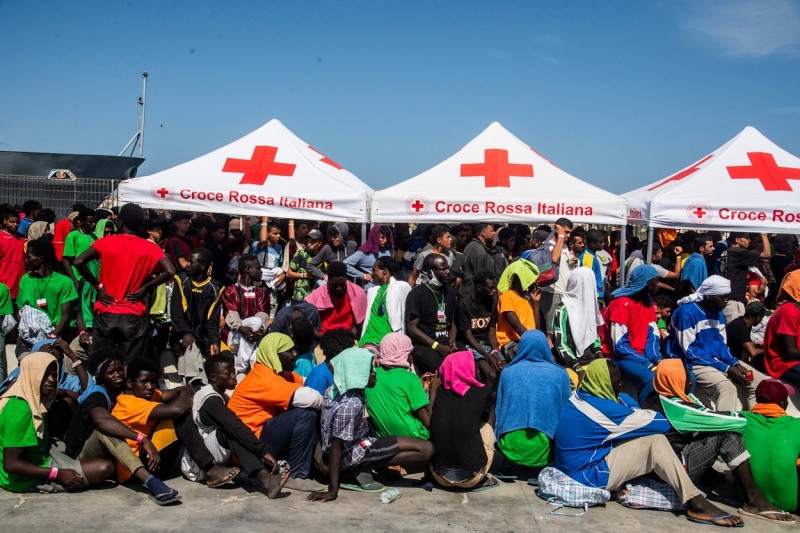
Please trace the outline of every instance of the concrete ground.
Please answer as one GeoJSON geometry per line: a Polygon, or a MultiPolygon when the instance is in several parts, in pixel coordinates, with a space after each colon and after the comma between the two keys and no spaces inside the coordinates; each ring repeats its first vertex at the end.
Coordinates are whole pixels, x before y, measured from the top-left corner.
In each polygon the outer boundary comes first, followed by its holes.
{"type": "MultiPolygon", "coordinates": [[[[338,501],[324,503],[306,502],[304,493],[286,491],[277,499],[269,501],[263,493],[231,484],[215,490],[177,477],[167,482],[181,492],[183,503],[172,507],[158,507],[133,486],[115,486],[111,484],[78,493],[45,495],[0,493],[0,530],[7,532],[47,532],[128,531],[147,532],[196,531],[200,532],[271,531],[295,530],[333,532],[347,531],[460,532],[474,531],[523,532],[571,532],[577,530],[613,533],[652,531],[663,533],[694,531],[714,531],[715,527],[688,522],[684,516],[671,513],[628,509],[612,501],[604,507],[590,507],[588,515],[577,517],[555,516],[549,514],[551,506],[536,496],[535,488],[522,481],[502,483],[499,487],[476,493],[451,492],[436,488],[431,492],[410,485],[417,474],[389,484],[403,488],[402,498],[389,505],[380,504],[379,494],[340,491],[338,501]]],[[[754,532],[796,530],[799,526],[782,526],[751,518],[745,518],[745,529],[754,532]]],[[[711,498],[724,509],[733,513],[736,509],[719,498],[711,498]]],[[[573,514],[577,509],[562,509],[573,514]]]]}

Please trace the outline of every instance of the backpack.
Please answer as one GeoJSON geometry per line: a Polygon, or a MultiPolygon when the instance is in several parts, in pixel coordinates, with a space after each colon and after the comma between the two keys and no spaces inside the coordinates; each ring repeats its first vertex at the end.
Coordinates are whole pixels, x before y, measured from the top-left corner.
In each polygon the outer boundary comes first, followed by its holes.
{"type": "Polygon", "coordinates": [[[538,247],[532,250],[527,251],[522,254],[521,258],[526,260],[536,265],[539,271],[539,275],[537,281],[538,286],[542,287],[550,285],[558,281],[559,275],[558,264],[553,264],[551,251],[547,248],[550,242],[555,233],[554,229],[548,236],[546,240],[538,247]]]}

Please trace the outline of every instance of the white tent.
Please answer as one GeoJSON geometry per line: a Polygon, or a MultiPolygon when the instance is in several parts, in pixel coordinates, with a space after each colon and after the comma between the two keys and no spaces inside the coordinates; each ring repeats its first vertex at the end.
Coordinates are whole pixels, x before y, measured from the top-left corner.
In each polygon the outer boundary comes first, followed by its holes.
{"type": "Polygon", "coordinates": [[[454,155],[419,175],[392,187],[374,192],[371,203],[371,222],[439,222],[458,221],[469,222],[486,221],[509,222],[532,221],[554,221],[563,216],[580,223],[599,224],[625,224],[626,204],[623,198],[584,182],[560,169],[513,135],[497,122],[493,123],[454,155]]]}
{"type": "Polygon", "coordinates": [[[625,194],[629,207],[628,220],[633,223],[647,224],[652,227],[683,228],[698,228],[735,231],[800,233],[800,159],[777,146],[752,127],[746,127],[742,132],[712,153],[677,173],[664,179],[625,194]]]}
{"type": "Polygon", "coordinates": [[[366,221],[368,217],[367,204],[372,189],[353,175],[297,137],[276,118],[257,130],[219,149],[177,166],[152,175],[126,180],[119,185],[119,203],[136,203],[144,207],[165,209],[263,216],[292,217],[336,221],[366,221]]]}

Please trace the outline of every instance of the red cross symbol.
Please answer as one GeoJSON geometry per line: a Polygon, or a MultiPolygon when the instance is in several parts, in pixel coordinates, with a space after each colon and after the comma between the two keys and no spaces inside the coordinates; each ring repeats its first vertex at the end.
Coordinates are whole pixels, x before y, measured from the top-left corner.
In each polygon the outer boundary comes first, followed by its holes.
{"type": "Polygon", "coordinates": [[[702,207],[698,207],[697,209],[692,212],[698,219],[702,219],[705,215],[707,213],[702,207]]]}
{"type": "Polygon", "coordinates": [[[777,165],[773,155],[770,153],[758,152],[748,152],[748,157],[752,166],[735,166],[727,167],[728,173],[732,179],[758,179],[766,191],[793,191],[788,181],[789,179],[800,180],[800,168],[782,167],[777,165]]]}
{"type": "Polygon", "coordinates": [[[662,182],[646,190],[651,191],[668,183],[674,181],[678,181],[698,171],[700,166],[714,156],[711,154],[696,163],[690,167],[668,178],[662,182]]]}
{"type": "Polygon", "coordinates": [[[421,203],[420,200],[416,200],[411,206],[416,212],[418,212],[424,208],[426,204],[421,203]]]}
{"type": "Polygon", "coordinates": [[[323,157],[319,161],[327,164],[339,170],[343,169],[343,167],[339,165],[311,146],[309,144],[308,147],[309,148],[323,157]]]}
{"type": "Polygon", "coordinates": [[[275,161],[278,148],[271,146],[255,146],[251,160],[228,158],[225,163],[222,170],[223,172],[244,173],[239,184],[248,184],[263,185],[269,175],[284,176],[293,176],[296,166],[295,164],[279,163],[275,161]]]}
{"type": "Polygon", "coordinates": [[[162,198],[166,198],[170,191],[168,190],[170,189],[162,188],[158,190],[157,189],[156,194],[159,194],[162,198]]]}
{"type": "Polygon", "coordinates": [[[510,176],[523,177],[534,177],[533,165],[529,164],[510,164],[508,160],[508,150],[502,149],[485,149],[485,163],[461,164],[461,177],[485,176],[485,187],[510,187],[510,176]]]}

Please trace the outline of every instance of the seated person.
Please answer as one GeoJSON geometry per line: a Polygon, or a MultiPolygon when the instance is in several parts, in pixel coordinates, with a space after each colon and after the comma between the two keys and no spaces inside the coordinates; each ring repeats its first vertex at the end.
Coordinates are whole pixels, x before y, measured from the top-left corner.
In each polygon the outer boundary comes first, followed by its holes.
{"type": "Polygon", "coordinates": [[[667,419],[657,412],[627,406],[622,400],[635,405],[631,397],[620,395],[623,382],[622,375],[612,360],[595,360],[587,366],[585,376],[579,388],[571,396],[562,413],[556,430],[554,467],[583,485],[612,491],[624,486],[626,481],[652,472],[674,489],[687,508],[688,520],[730,527],[743,522],[741,517],[729,514],[710,503],[694,485],[664,435],[671,427],[667,419]]]}
{"type": "Polygon", "coordinates": [[[311,323],[316,333],[322,326],[319,312],[316,307],[306,302],[295,303],[288,307],[284,307],[277,311],[275,318],[269,327],[269,333],[281,333],[291,336],[292,332],[291,326],[294,319],[299,317],[303,317],[311,323]]]}
{"type": "MultiPolygon", "coordinates": [[[[376,438],[370,435],[369,424],[365,415],[364,389],[374,386],[376,379],[373,369],[374,357],[369,351],[359,348],[349,348],[341,353],[333,360],[334,372],[334,383],[325,393],[321,427],[323,452],[328,454],[329,478],[328,490],[314,492],[306,498],[310,501],[331,501],[337,499],[340,486],[340,476],[343,471],[350,471],[358,477],[357,473],[379,466],[425,465],[433,456],[434,448],[428,441],[406,437],[387,436],[376,438]]],[[[382,486],[376,483],[372,490],[383,490],[382,486]]]]}
{"type": "Polygon", "coordinates": [[[737,318],[726,324],[726,336],[727,344],[733,357],[744,361],[753,366],[761,368],[763,359],[763,348],[755,344],[751,337],[752,328],[761,323],[766,312],[763,302],[750,300],[745,307],[745,314],[737,318]]]}
{"type": "Polygon", "coordinates": [[[321,319],[321,326],[318,331],[317,338],[330,329],[342,327],[352,330],[354,335],[358,335],[360,326],[364,322],[367,310],[365,293],[362,288],[347,280],[347,268],[344,263],[337,261],[328,263],[327,278],[327,283],[313,291],[306,299],[306,303],[310,304],[317,308],[321,319]]]}
{"type": "Polygon", "coordinates": [[[359,346],[364,347],[369,344],[377,354],[379,344],[385,335],[392,332],[404,332],[404,325],[406,300],[411,288],[408,284],[397,279],[401,272],[400,264],[391,257],[379,257],[373,264],[371,281],[373,285],[367,292],[367,313],[363,327],[363,333],[359,342],[359,346]]]}
{"type": "Polygon", "coordinates": [[[516,357],[503,370],[500,377],[495,410],[496,419],[495,432],[498,450],[512,463],[526,467],[535,468],[546,466],[551,457],[551,442],[554,437],[560,414],[570,396],[570,380],[565,370],[553,362],[552,354],[545,334],[534,329],[524,333],[520,339],[516,357]]]}
{"type": "Polygon", "coordinates": [[[604,324],[597,301],[594,273],[588,267],[578,267],[569,274],[566,290],[554,311],[552,328],[554,348],[553,352],[558,363],[567,369],[573,391],[576,389],[584,372],[584,367],[595,359],[604,357],[598,329],[604,324]]]}
{"type": "Polygon", "coordinates": [[[256,282],[261,280],[261,265],[254,255],[246,254],[239,259],[239,273],[237,283],[225,288],[221,297],[225,325],[222,332],[222,336],[232,353],[236,354],[237,360],[237,371],[244,375],[251,368],[254,362],[254,355],[259,342],[265,333],[269,322],[270,306],[269,302],[270,296],[268,290],[261,286],[255,286],[256,282]]]}
{"type": "Polygon", "coordinates": [[[670,347],[673,354],[681,358],[694,375],[697,387],[711,398],[716,410],[721,411],[738,411],[737,395],[739,395],[743,406],[749,407],[755,404],[755,387],[765,376],[745,363],[732,356],[723,335],[725,328],[725,319],[723,311],[731,291],[731,281],[720,276],[712,275],[704,281],[695,293],[680,300],[678,308],[673,314],[670,336],[670,347]],[[753,373],[750,381],[749,372],[753,373]]]}
{"type": "Polygon", "coordinates": [[[268,445],[274,458],[288,460],[292,474],[285,485],[291,489],[310,492],[322,487],[309,477],[314,448],[318,414],[322,401],[320,394],[313,389],[303,386],[303,378],[293,371],[297,354],[291,337],[278,333],[270,333],[262,340],[257,352],[255,365],[233,392],[228,406],[250,429],[259,439],[268,445]]]}
{"type": "Polygon", "coordinates": [[[764,336],[764,352],[765,364],[768,374],[772,377],[787,381],[795,385],[800,385],[800,353],[800,270],[795,270],[785,275],[777,297],[778,302],[784,302],[769,319],[764,336]]]}
{"type": "Polygon", "coordinates": [[[117,398],[125,388],[124,370],[121,353],[116,348],[97,348],[92,351],[87,368],[97,383],[85,391],[78,399],[79,406],[74,413],[65,438],[67,455],[81,461],[88,459],[114,459],[123,465],[140,482],[147,488],[149,498],[160,506],[180,502],[178,491],[172,489],[147,470],[157,470],[160,464],[160,457],[158,451],[148,436],[137,433],[123,424],[111,414],[117,398]],[[147,457],[147,469],[138,456],[133,452],[126,439],[135,441],[147,457]]]}
{"type": "Polygon", "coordinates": [[[376,384],[364,390],[364,395],[371,424],[377,437],[392,435],[428,439],[431,410],[437,390],[431,386],[429,399],[418,376],[410,370],[410,359],[413,348],[412,339],[401,333],[390,333],[383,338],[380,345],[380,366],[375,368],[376,384]]]}
{"type": "Polygon", "coordinates": [[[652,391],[653,369],[662,358],[660,351],[660,335],[657,325],[654,305],[651,297],[655,294],[658,288],[658,274],[654,267],[647,265],[639,265],[632,273],[627,284],[611,294],[613,298],[603,315],[605,322],[605,338],[609,340],[607,348],[624,378],[637,386],[638,401],[643,401],[652,391]]]}
{"type": "Polygon", "coordinates": [[[466,349],[472,352],[479,371],[491,388],[495,387],[498,375],[502,369],[504,363],[500,360],[496,333],[497,313],[497,279],[493,271],[483,270],[476,273],[473,279],[475,289],[473,294],[462,297],[458,301],[455,321],[457,332],[456,345],[462,349],[466,349]]]}
{"type": "Polygon", "coordinates": [[[314,349],[314,329],[310,322],[303,317],[297,317],[292,320],[292,336],[298,355],[296,362],[294,372],[304,378],[307,377],[316,365],[314,349]]]}
{"type": "Polygon", "coordinates": [[[88,459],[77,461],[63,453],[61,449],[51,444],[48,428],[48,409],[57,396],[58,363],[53,355],[37,351],[26,356],[21,360],[19,378],[0,398],[0,487],[11,492],[24,492],[32,489],[39,492],[61,492],[67,490],[78,490],[90,484],[96,484],[114,475],[113,463],[104,459],[88,459]]]}
{"type": "MultiPolygon", "coordinates": [[[[236,374],[233,355],[227,350],[206,359],[205,370],[209,383],[196,392],[193,398],[191,414],[201,437],[214,457],[215,463],[221,466],[230,465],[231,455],[235,455],[242,470],[248,477],[257,479],[270,499],[277,497],[290,475],[290,468],[279,469],[279,464],[270,453],[269,445],[257,438],[253,433],[227,406],[229,399],[227,392],[236,388],[236,374]]],[[[187,469],[182,468],[187,478],[197,480],[201,471],[192,460],[187,469]]]]}
{"type": "Polygon", "coordinates": [[[536,316],[539,316],[539,304],[541,297],[541,292],[535,284],[538,274],[538,270],[534,264],[524,259],[518,259],[507,267],[500,277],[497,288],[500,295],[498,301],[497,340],[500,351],[506,362],[510,362],[515,356],[519,339],[526,331],[536,329],[536,316]],[[529,294],[530,300],[525,296],[529,294]]]}
{"type": "Polygon", "coordinates": [[[757,404],[749,411],[742,412],[748,423],[743,435],[746,448],[751,455],[750,462],[756,485],[768,500],[777,507],[792,512],[798,512],[798,476],[797,463],[800,456],[800,420],[787,415],[785,410],[788,405],[788,396],[795,394],[795,389],[772,378],[761,382],[756,390],[757,404]]]}
{"type": "Polygon", "coordinates": [[[319,341],[319,346],[324,356],[325,360],[314,368],[306,379],[305,386],[312,388],[322,395],[329,386],[333,384],[333,367],[331,363],[332,359],[344,350],[355,346],[355,338],[351,330],[343,328],[335,328],[324,333],[319,341]]]}
{"type": "Polygon", "coordinates": [[[406,302],[406,332],[414,344],[413,360],[417,373],[436,372],[445,357],[455,349],[456,330],[454,320],[456,309],[456,289],[446,285],[449,274],[449,265],[443,256],[436,254],[429,254],[423,262],[423,282],[415,287],[409,292],[406,302]]]}
{"type": "Polygon", "coordinates": [[[494,416],[492,390],[475,379],[476,368],[472,351],[460,351],[447,356],[440,367],[439,374],[431,383],[431,391],[441,383],[433,404],[430,426],[430,437],[437,454],[430,464],[430,472],[440,486],[468,489],[494,486],[499,482],[487,474],[493,459],[495,438],[493,430],[494,416]]]}
{"type": "MultiPolygon", "coordinates": [[[[147,435],[159,453],[160,467],[150,472],[161,477],[166,476],[184,446],[188,454],[204,473],[209,487],[217,487],[225,484],[238,473],[238,468],[226,468],[216,465],[213,456],[205,446],[189,413],[192,405],[192,389],[186,386],[162,391],[158,389],[158,366],[152,359],[138,358],[132,360],[127,367],[126,391],[118,395],[111,415],[140,435],[147,435]]],[[[117,477],[120,482],[125,482],[132,474],[122,465],[117,465],[117,477]]],[[[143,462],[148,458],[140,451],[137,439],[126,439],[133,452],[138,453],[143,462]]],[[[190,253],[190,266],[192,261],[190,253]]]]}
{"type": "MultiPolygon", "coordinates": [[[[641,406],[660,413],[669,420],[672,428],[665,434],[676,454],[680,458],[691,480],[697,484],[711,469],[719,456],[731,470],[738,484],[744,489],[746,500],[739,512],[750,516],[757,516],[778,522],[787,520],[787,515],[767,501],[755,484],[747,450],[741,434],[747,426],[747,420],[741,415],[731,412],[719,412],[708,410],[697,398],[690,394],[693,381],[680,359],[668,359],[660,362],[655,371],[654,390],[641,406]]],[[[788,520],[794,521],[789,514],[788,520]]]]}

